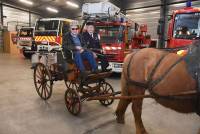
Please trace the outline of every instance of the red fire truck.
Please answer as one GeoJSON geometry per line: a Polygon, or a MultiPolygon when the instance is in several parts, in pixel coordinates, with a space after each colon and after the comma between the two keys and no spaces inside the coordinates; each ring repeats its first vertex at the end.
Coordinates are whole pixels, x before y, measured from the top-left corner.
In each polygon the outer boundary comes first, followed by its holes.
{"type": "MultiPolygon", "coordinates": [[[[173,48],[180,47],[192,44],[193,41],[195,40],[199,40],[200,38],[200,8],[195,8],[191,7],[191,1],[188,1],[187,4],[188,5],[184,8],[179,10],[175,10],[172,15],[172,18],[169,24],[168,34],[167,47],[168,48],[173,48]]],[[[178,54],[180,54],[184,52],[185,51],[179,51],[178,54]]]]}
{"type": "Polygon", "coordinates": [[[151,39],[150,35],[147,35],[147,25],[139,25],[129,19],[124,15],[116,12],[120,10],[120,9],[111,3],[107,2],[103,2],[99,3],[92,3],[84,5],[83,6],[83,14],[87,13],[94,17],[90,17],[95,21],[96,32],[99,33],[100,37],[100,41],[103,51],[104,54],[108,57],[109,63],[110,64],[109,68],[111,68],[113,72],[121,72],[122,70],[123,61],[126,55],[132,51],[134,49],[139,49],[152,46],[156,46],[156,42],[151,40],[151,39]],[[114,9],[112,10],[108,11],[110,10],[108,9],[114,9]]]}

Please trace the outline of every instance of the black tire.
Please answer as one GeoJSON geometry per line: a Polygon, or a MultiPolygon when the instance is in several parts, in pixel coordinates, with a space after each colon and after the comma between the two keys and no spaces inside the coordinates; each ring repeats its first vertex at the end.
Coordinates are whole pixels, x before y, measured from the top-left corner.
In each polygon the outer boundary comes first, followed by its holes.
{"type": "Polygon", "coordinates": [[[65,93],[65,104],[69,112],[73,115],[77,116],[81,111],[81,106],[82,108],[81,104],[80,97],[76,90],[72,89],[73,88],[68,88],[65,93]]]}
{"type": "Polygon", "coordinates": [[[36,90],[39,96],[44,100],[46,100],[50,98],[52,94],[53,83],[52,80],[51,75],[49,71],[44,64],[40,63],[38,63],[34,69],[34,82],[36,90]]]}
{"type": "MultiPolygon", "coordinates": [[[[103,83],[100,83],[99,87],[100,85],[99,89],[100,87],[99,94],[102,95],[110,94],[114,93],[114,91],[112,87],[109,83],[105,82],[101,82],[103,83]]],[[[99,101],[103,106],[107,106],[111,105],[114,101],[114,99],[107,99],[103,100],[99,100],[99,101]]]]}
{"type": "Polygon", "coordinates": [[[23,50],[23,54],[25,58],[30,59],[31,59],[32,54],[30,53],[26,53],[25,50],[23,50]]]}

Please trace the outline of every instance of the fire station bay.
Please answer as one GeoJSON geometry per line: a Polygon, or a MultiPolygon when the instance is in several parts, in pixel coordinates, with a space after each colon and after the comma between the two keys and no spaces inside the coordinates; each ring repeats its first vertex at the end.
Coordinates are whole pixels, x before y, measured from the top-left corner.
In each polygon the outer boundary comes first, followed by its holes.
{"type": "Polygon", "coordinates": [[[0,0],[0,134],[200,134],[200,0],[0,0]]]}

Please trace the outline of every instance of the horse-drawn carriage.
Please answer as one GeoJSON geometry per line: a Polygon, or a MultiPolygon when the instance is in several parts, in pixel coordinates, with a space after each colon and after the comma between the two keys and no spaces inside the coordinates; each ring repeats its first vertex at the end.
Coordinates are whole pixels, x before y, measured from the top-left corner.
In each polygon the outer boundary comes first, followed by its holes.
{"type": "Polygon", "coordinates": [[[196,77],[196,71],[198,72],[200,68],[193,69],[194,66],[199,67],[199,55],[200,47],[197,43],[187,49],[189,54],[185,57],[181,57],[173,53],[168,53],[168,52],[150,48],[139,50],[141,51],[128,55],[124,62],[123,72],[121,80],[122,86],[121,92],[115,92],[110,84],[105,81],[106,77],[110,76],[111,72],[107,72],[89,75],[86,79],[82,79],[74,63],[68,63],[69,70],[65,78],[62,65],[63,57],[61,52],[41,52],[38,54],[42,62],[37,63],[34,72],[34,79],[36,90],[40,97],[45,100],[50,99],[52,92],[53,82],[59,80],[64,80],[67,88],[65,95],[65,101],[67,109],[74,115],[80,114],[81,108],[81,103],[85,100],[98,100],[102,105],[107,106],[113,103],[114,99],[120,99],[117,110],[116,109],[117,120],[120,124],[124,122],[124,115],[127,107],[132,101],[132,110],[136,119],[135,124],[136,122],[138,134],[146,133],[141,117],[142,105],[143,98],[154,98],[159,103],[164,106],[175,110],[179,112],[188,113],[195,112],[200,115],[200,100],[199,83],[200,73],[197,74],[197,79],[193,78],[193,72],[196,77]],[[151,69],[146,69],[149,73],[144,73],[147,64],[143,64],[145,62],[151,63],[151,69]],[[149,79],[146,83],[134,80],[139,78],[143,81],[147,78],[149,79]],[[150,94],[144,94],[147,89],[150,94]],[[142,66],[145,68],[138,68],[138,66],[142,66]],[[190,74],[190,67],[192,67],[192,71],[190,74]],[[122,93],[119,97],[115,95],[122,93]],[[146,61],[147,57],[151,57],[146,61]],[[189,59],[189,63],[187,63],[187,59],[189,59]],[[145,76],[140,74],[145,74],[145,76]]]}
{"type": "MultiPolygon", "coordinates": [[[[53,86],[54,82],[64,80],[67,89],[65,93],[65,103],[68,110],[68,111],[74,115],[78,115],[81,111],[81,103],[89,97],[99,96],[102,95],[108,94],[112,94],[115,92],[110,84],[106,82],[105,78],[109,77],[111,74],[111,72],[103,72],[95,74],[90,74],[85,78],[80,77],[79,72],[79,71],[73,61],[73,60],[69,63],[64,61],[66,61],[66,60],[61,50],[54,50],[50,52],[48,51],[41,51],[36,53],[35,56],[36,56],[38,60],[34,68],[34,82],[36,90],[39,96],[44,100],[46,100],[50,98],[52,94],[53,86]],[[63,71],[64,66],[65,66],[67,65],[68,70],[67,72],[63,71]]],[[[106,99],[102,100],[98,100],[102,105],[107,106],[112,104],[114,100],[112,99],[106,99]]],[[[90,68],[85,60],[86,68],[88,69],[90,68]]]]}

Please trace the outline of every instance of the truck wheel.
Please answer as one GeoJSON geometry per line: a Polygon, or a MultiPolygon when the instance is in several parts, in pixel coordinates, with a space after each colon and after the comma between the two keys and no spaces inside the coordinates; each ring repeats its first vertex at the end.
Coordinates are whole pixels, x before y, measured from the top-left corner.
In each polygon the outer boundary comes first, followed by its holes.
{"type": "Polygon", "coordinates": [[[30,53],[26,53],[25,50],[23,50],[23,54],[25,58],[30,59],[31,59],[32,54],[30,53]]]}

